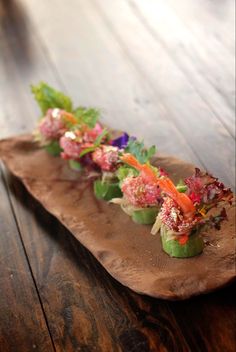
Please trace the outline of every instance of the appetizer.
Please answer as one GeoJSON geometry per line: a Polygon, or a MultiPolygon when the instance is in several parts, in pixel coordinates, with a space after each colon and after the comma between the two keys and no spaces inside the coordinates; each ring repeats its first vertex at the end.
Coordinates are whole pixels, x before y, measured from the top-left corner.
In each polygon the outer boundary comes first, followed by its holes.
{"type": "Polygon", "coordinates": [[[98,199],[103,199],[109,201],[114,198],[118,198],[122,197],[122,193],[120,187],[119,180],[117,176],[117,172],[120,165],[120,161],[119,156],[124,148],[126,147],[129,139],[128,133],[124,133],[117,138],[110,141],[108,145],[104,145],[98,148],[93,152],[92,157],[94,163],[98,165],[102,173],[102,177],[94,182],[94,190],[95,194],[98,199]]]}
{"type": "Polygon", "coordinates": [[[163,250],[172,257],[183,258],[195,256],[201,253],[204,247],[204,231],[211,228],[220,229],[221,222],[228,218],[224,205],[231,202],[233,195],[230,189],[226,188],[218,179],[205,172],[196,169],[195,174],[175,186],[164,170],[151,165],[150,161],[156,151],[155,145],[147,149],[142,142],[137,141],[135,137],[130,137],[126,132],[114,140],[108,129],[102,127],[98,120],[99,112],[92,108],[79,107],[74,109],[71,100],[62,93],[57,91],[43,82],[31,88],[42,111],[42,115],[35,133],[35,138],[50,154],[59,156],[69,161],[70,167],[77,170],[96,171],[98,176],[94,183],[94,192],[97,198],[112,202],[121,206],[122,210],[130,216],[135,223],[148,225],[154,224],[150,233],[155,234],[160,231],[163,250]]]}
{"type": "MultiPolygon", "coordinates": [[[[148,162],[155,153],[156,149],[154,146],[147,150],[142,142],[139,142],[132,137],[120,158],[122,162],[126,164],[120,167],[117,174],[120,181],[120,185],[123,196],[121,199],[113,199],[112,202],[120,205],[123,211],[130,216],[134,222],[145,225],[154,223],[162,200],[159,187],[150,182],[144,170],[137,167],[140,159],[143,162],[148,162]],[[136,155],[137,159],[133,156],[136,155]]],[[[155,169],[156,175],[162,172],[156,168],[155,169]]]]}
{"type": "Polygon", "coordinates": [[[78,127],[78,125],[73,129],[69,131],[66,131],[59,141],[59,144],[62,151],[61,156],[63,159],[68,160],[71,168],[77,170],[81,170],[84,165],[89,166],[92,162],[91,156],[90,154],[103,142],[103,138],[100,136],[106,137],[102,126],[97,122],[93,128],[89,128],[87,125],[83,124],[78,127]]]}
{"type": "Polygon", "coordinates": [[[203,235],[205,231],[211,228],[220,229],[220,225],[223,220],[227,219],[226,211],[222,204],[230,203],[233,195],[230,189],[227,188],[215,178],[207,173],[202,172],[197,168],[194,175],[184,180],[187,187],[186,194],[179,193],[172,182],[168,178],[163,178],[159,184],[165,194],[163,203],[152,230],[152,235],[160,230],[161,238],[164,251],[173,257],[180,257],[178,258],[191,257],[199,254],[203,251],[204,245],[203,235]],[[221,206],[221,210],[217,211],[216,208],[221,206]]]}
{"type": "MultiPolygon", "coordinates": [[[[122,160],[139,170],[146,184],[152,185],[153,195],[155,188],[159,190],[160,196],[163,200],[153,227],[151,233],[155,234],[160,230],[163,249],[166,253],[173,257],[183,258],[190,257],[200,254],[204,249],[203,231],[213,227],[219,230],[221,222],[227,218],[225,207],[216,213],[210,212],[215,208],[231,202],[233,195],[230,189],[227,188],[215,178],[207,173],[202,172],[198,169],[196,169],[195,175],[185,179],[186,193],[181,193],[171,180],[165,175],[158,174],[156,169],[147,164],[140,164],[132,155],[124,155],[122,160]]],[[[184,188],[181,185],[181,192],[184,188]]],[[[121,190],[125,193],[125,188],[121,190]]],[[[135,192],[130,193],[135,194],[135,192]]]]}

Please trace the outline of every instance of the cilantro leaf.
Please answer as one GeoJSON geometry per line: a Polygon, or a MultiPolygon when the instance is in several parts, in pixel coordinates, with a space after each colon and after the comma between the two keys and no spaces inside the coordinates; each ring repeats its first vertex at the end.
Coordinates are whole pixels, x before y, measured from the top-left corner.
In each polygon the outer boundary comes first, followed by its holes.
{"type": "Polygon", "coordinates": [[[81,152],[79,156],[80,158],[89,153],[95,151],[96,147],[94,145],[93,147],[89,147],[85,149],[81,152]]]}
{"type": "Polygon", "coordinates": [[[101,143],[103,138],[108,135],[109,132],[108,131],[105,127],[102,132],[99,134],[94,143],[94,144],[97,148],[101,143]]]}
{"type": "Polygon", "coordinates": [[[154,145],[152,146],[148,149],[145,148],[144,143],[133,139],[130,139],[126,148],[125,147],[125,152],[128,153],[130,153],[135,156],[138,161],[143,164],[144,163],[148,162],[151,158],[156,152],[156,148],[154,145]]]}
{"type": "Polygon", "coordinates": [[[45,149],[46,149],[48,153],[54,156],[59,156],[62,151],[61,147],[60,146],[58,141],[55,140],[49,143],[50,144],[45,145],[45,149]]]}
{"type": "Polygon", "coordinates": [[[120,182],[122,183],[122,182],[126,177],[131,176],[138,176],[139,172],[135,169],[127,165],[122,165],[124,166],[119,167],[116,172],[116,175],[120,182]]]}
{"type": "Polygon", "coordinates": [[[97,109],[92,108],[78,107],[73,112],[74,116],[78,119],[78,123],[83,123],[87,125],[88,127],[93,128],[95,127],[96,123],[98,120],[100,113],[97,109]]]}
{"type": "Polygon", "coordinates": [[[99,147],[101,143],[103,138],[109,133],[107,129],[106,128],[102,130],[102,131],[95,140],[94,143],[94,145],[85,149],[80,153],[79,157],[81,157],[89,153],[94,151],[97,147],[99,147]]]}
{"type": "Polygon", "coordinates": [[[57,108],[65,110],[69,112],[73,111],[72,110],[72,102],[70,98],[66,96],[61,92],[56,90],[48,85],[44,82],[40,82],[39,84],[35,86],[31,85],[31,90],[34,95],[37,102],[41,110],[43,115],[45,115],[48,109],[51,108],[57,108]]]}

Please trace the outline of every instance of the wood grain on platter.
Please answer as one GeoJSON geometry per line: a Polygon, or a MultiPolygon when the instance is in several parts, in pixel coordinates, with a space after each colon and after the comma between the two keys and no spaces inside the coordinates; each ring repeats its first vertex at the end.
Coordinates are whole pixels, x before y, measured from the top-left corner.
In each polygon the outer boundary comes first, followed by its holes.
{"type": "MultiPolygon", "coordinates": [[[[230,283],[235,278],[234,255],[234,207],[228,208],[229,221],[224,223],[220,231],[211,230],[205,237],[207,242],[203,254],[197,257],[186,259],[177,259],[171,258],[162,251],[159,234],[153,237],[150,233],[151,226],[136,225],[117,205],[97,200],[93,194],[92,182],[84,178],[78,172],[70,170],[67,164],[64,160],[50,156],[33,141],[31,135],[22,135],[0,141],[0,156],[6,165],[13,174],[19,177],[31,194],[52,214],[59,219],[84,246],[94,255],[110,274],[124,285],[139,293],[172,300],[188,298],[202,293],[206,293],[230,283]]],[[[172,157],[166,156],[156,156],[154,163],[164,168],[175,181],[193,174],[194,166],[172,157]]]]}

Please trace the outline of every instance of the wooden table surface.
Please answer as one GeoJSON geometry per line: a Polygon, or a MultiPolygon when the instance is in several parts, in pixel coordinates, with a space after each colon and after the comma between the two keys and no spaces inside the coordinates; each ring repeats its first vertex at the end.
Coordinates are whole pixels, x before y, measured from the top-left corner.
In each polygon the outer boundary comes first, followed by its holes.
{"type": "MultiPolygon", "coordinates": [[[[68,93],[77,104],[97,106],[102,109],[103,121],[113,127],[127,131],[145,140],[147,144],[155,143],[161,151],[172,154],[209,170],[229,186],[234,186],[234,0],[212,1],[206,0],[59,0],[0,0],[0,138],[34,129],[39,113],[29,90],[29,84],[43,80],[68,93]]],[[[105,351],[145,352],[150,351],[236,351],[235,333],[235,284],[211,294],[180,302],[169,302],[138,295],[115,281],[80,243],[30,196],[18,180],[12,176],[2,167],[0,191],[0,352],[55,351],[105,351]]]]}

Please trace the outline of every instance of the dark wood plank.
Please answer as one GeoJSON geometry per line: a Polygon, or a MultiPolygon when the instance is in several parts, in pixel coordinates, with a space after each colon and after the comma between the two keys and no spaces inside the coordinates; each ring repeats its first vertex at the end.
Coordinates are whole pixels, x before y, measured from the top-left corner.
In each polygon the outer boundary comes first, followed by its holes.
{"type": "Polygon", "coordinates": [[[138,295],[116,282],[73,236],[39,205],[26,191],[19,181],[11,177],[11,196],[20,230],[23,235],[26,248],[48,321],[49,325],[57,351],[73,351],[77,350],[110,352],[111,351],[188,351],[189,349],[177,325],[173,316],[165,302],[138,295]],[[34,233],[34,239],[32,242],[32,228],[34,233]],[[21,203],[24,196],[25,202],[21,203]]]}
{"type": "Polygon", "coordinates": [[[12,212],[7,193],[2,182],[2,170],[0,169],[1,176],[0,177],[0,234],[0,270],[1,274],[0,281],[0,352],[23,352],[41,351],[49,352],[54,350],[45,320],[42,309],[22,245],[12,212]]]}
{"type": "Polygon", "coordinates": [[[170,303],[171,308],[174,313],[177,320],[181,327],[192,351],[207,351],[222,352],[220,351],[234,352],[236,348],[236,336],[235,332],[236,320],[236,304],[235,304],[236,288],[235,283],[230,289],[225,289],[215,293],[200,297],[184,302],[180,302],[170,303]],[[198,309],[200,305],[202,309],[198,309]]]}
{"type": "Polygon", "coordinates": [[[186,75],[204,101],[208,104],[218,119],[222,121],[225,126],[231,134],[235,135],[234,120],[234,82],[235,76],[234,65],[234,22],[233,18],[234,8],[234,1],[232,0],[219,4],[201,0],[195,1],[181,1],[180,3],[173,0],[166,1],[158,0],[151,0],[148,3],[142,0],[129,0],[135,13],[141,20],[153,38],[159,42],[168,52],[178,66],[186,75]],[[228,42],[230,49],[225,47],[225,42],[228,42]]]}
{"type": "MultiPolygon", "coordinates": [[[[152,37],[138,17],[133,14],[132,7],[128,6],[126,1],[113,0],[112,7],[109,1],[93,0],[93,3],[98,4],[97,9],[103,18],[108,30],[113,32],[114,36],[135,66],[143,74],[143,79],[150,83],[156,94],[157,104],[160,100],[168,112],[168,118],[176,125],[206,168],[232,187],[234,183],[234,140],[223,125],[216,117],[209,107],[198,93],[193,85],[189,81],[186,76],[178,67],[173,59],[166,51],[164,46],[152,37]]],[[[147,131],[151,136],[156,131],[147,131]]],[[[153,121],[153,115],[148,118],[153,121]]]]}

